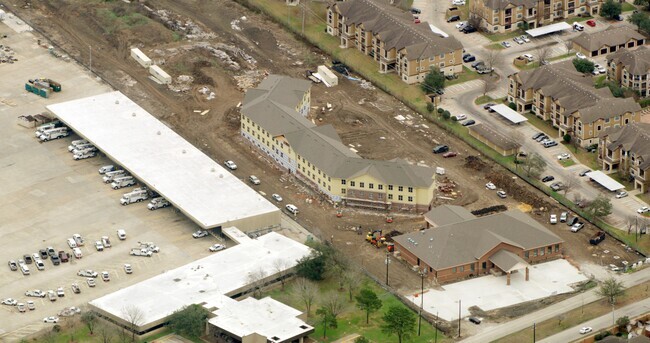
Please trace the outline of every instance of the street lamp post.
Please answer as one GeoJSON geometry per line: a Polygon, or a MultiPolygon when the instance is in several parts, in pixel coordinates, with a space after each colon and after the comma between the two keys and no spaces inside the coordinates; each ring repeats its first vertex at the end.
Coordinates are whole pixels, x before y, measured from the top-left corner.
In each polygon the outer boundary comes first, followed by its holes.
{"type": "Polygon", "coordinates": [[[386,266],[386,285],[389,286],[389,276],[388,276],[390,260],[390,252],[387,251],[386,256],[386,262],[385,260],[386,266]]]}
{"type": "Polygon", "coordinates": [[[422,268],[419,273],[421,277],[421,294],[420,292],[421,304],[419,313],[418,326],[418,336],[422,335],[421,334],[421,326],[423,307],[424,283],[424,279],[426,276],[427,272],[426,268],[422,268]]]}

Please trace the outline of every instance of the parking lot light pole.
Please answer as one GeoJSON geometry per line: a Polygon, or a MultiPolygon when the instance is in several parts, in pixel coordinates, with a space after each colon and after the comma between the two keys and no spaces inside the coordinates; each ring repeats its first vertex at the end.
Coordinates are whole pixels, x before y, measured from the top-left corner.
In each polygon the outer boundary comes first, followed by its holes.
{"type": "Polygon", "coordinates": [[[424,279],[426,276],[427,270],[425,269],[421,269],[419,273],[421,277],[421,294],[420,292],[421,304],[419,313],[418,326],[418,336],[422,335],[421,334],[421,326],[423,307],[423,302],[424,288],[423,290],[424,283],[424,279]]]}

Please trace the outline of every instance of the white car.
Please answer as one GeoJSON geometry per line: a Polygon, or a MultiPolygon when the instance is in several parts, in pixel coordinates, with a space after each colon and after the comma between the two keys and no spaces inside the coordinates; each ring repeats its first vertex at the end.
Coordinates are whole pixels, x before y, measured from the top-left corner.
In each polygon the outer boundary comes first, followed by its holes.
{"type": "Polygon", "coordinates": [[[215,252],[226,249],[226,247],[224,245],[220,244],[215,244],[209,248],[209,251],[214,252],[215,252]]]}
{"type": "Polygon", "coordinates": [[[278,202],[282,202],[283,198],[278,194],[273,193],[271,197],[276,201],[278,202]]]}
{"type": "Polygon", "coordinates": [[[98,273],[92,270],[79,270],[77,273],[78,276],[96,278],[98,275],[98,273]]]}
{"type": "Polygon", "coordinates": [[[596,65],[598,66],[596,67],[600,73],[604,74],[605,72],[606,74],[606,68],[600,65],[596,65]]]}
{"type": "Polygon", "coordinates": [[[232,161],[230,160],[228,160],[224,162],[224,165],[231,170],[235,170],[237,169],[237,165],[232,161]]]}
{"type": "Polygon", "coordinates": [[[25,291],[25,296],[34,297],[39,297],[44,298],[46,295],[47,294],[43,291],[36,289],[36,290],[25,291]]]}
{"type": "Polygon", "coordinates": [[[487,184],[485,185],[487,189],[491,190],[495,190],[496,188],[496,186],[491,182],[487,182],[489,183],[485,183],[487,184]]]}
{"type": "Polygon", "coordinates": [[[204,230],[200,230],[192,234],[192,237],[195,238],[200,238],[208,236],[208,232],[204,230]]]}
{"type": "Polygon", "coordinates": [[[636,211],[641,214],[650,211],[650,208],[646,206],[644,206],[640,208],[636,211]]]}
{"type": "Polygon", "coordinates": [[[462,6],[466,4],[466,1],[464,0],[453,0],[451,5],[462,6]]]}
{"type": "Polygon", "coordinates": [[[557,224],[557,215],[555,214],[551,214],[550,217],[550,223],[553,224],[557,224]]]}
{"type": "Polygon", "coordinates": [[[532,62],[534,59],[533,55],[529,54],[523,54],[521,57],[529,61],[530,62],[532,62]]]}
{"type": "Polygon", "coordinates": [[[102,280],[106,282],[110,281],[110,276],[108,272],[107,271],[103,271],[101,274],[101,276],[102,280]]]}
{"type": "Polygon", "coordinates": [[[460,114],[456,115],[457,122],[458,121],[459,121],[467,119],[467,115],[465,114],[460,114]]]}
{"type": "Polygon", "coordinates": [[[132,274],[133,270],[132,271],[132,266],[129,264],[124,264],[123,268],[124,268],[126,274],[132,274]]]}
{"type": "Polygon", "coordinates": [[[258,185],[262,182],[254,175],[250,175],[252,176],[249,176],[249,180],[252,184],[257,185],[258,185]]]}
{"type": "Polygon", "coordinates": [[[625,191],[620,191],[616,194],[616,198],[623,198],[628,196],[628,193],[625,191]]]}
{"type": "Polygon", "coordinates": [[[43,319],[43,322],[46,323],[58,323],[59,319],[58,317],[50,316],[52,317],[47,317],[43,319]]]}
{"type": "Polygon", "coordinates": [[[524,41],[526,43],[530,42],[530,40],[528,36],[527,35],[523,35],[519,37],[521,38],[520,39],[524,41]]]}
{"type": "Polygon", "coordinates": [[[95,279],[91,278],[87,278],[87,283],[89,287],[94,287],[96,286],[95,279]]]}
{"type": "Polygon", "coordinates": [[[586,59],[586,56],[580,52],[577,52],[576,54],[576,58],[581,59],[586,59]]]}
{"type": "Polygon", "coordinates": [[[571,155],[567,153],[563,153],[557,156],[558,161],[559,160],[565,160],[570,159],[571,155]]]}
{"type": "Polygon", "coordinates": [[[506,192],[504,191],[498,191],[497,194],[500,198],[506,198],[507,196],[506,192]]]}
{"type": "Polygon", "coordinates": [[[455,26],[456,28],[460,30],[467,25],[467,21],[462,21],[458,23],[455,26]]]}
{"type": "Polygon", "coordinates": [[[511,44],[509,42],[505,41],[504,40],[501,44],[502,46],[506,48],[510,48],[511,46],[511,44]]]}
{"type": "Polygon", "coordinates": [[[15,299],[11,298],[7,298],[2,301],[2,303],[3,305],[16,306],[18,302],[15,299]]]}
{"type": "Polygon", "coordinates": [[[102,251],[104,250],[104,246],[102,242],[100,241],[96,241],[95,243],[95,247],[97,251],[102,251]]]}
{"type": "Polygon", "coordinates": [[[582,327],[579,331],[580,334],[586,334],[593,331],[594,330],[590,327],[582,327]]]}

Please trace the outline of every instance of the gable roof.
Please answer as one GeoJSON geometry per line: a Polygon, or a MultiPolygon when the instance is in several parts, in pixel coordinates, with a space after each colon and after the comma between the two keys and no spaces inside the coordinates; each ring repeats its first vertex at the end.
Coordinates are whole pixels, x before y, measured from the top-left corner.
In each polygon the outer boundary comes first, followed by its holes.
{"type": "Polygon", "coordinates": [[[513,270],[521,269],[530,265],[527,262],[517,255],[507,250],[499,250],[488,259],[504,272],[509,272],[513,270]]]}
{"type": "Polygon", "coordinates": [[[573,40],[573,42],[588,51],[594,51],[604,46],[617,46],[625,43],[632,39],[638,40],[647,38],[645,36],[628,26],[610,26],[610,27],[602,31],[591,33],[584,32],[573,40]]]}
{"type": "Polygon", "coordinates": [[[472,213],[463,207],[459,206],[451,205],[442,205],[432,209],[428,212],[424,214],[425,220],[437,226],[442,226],[457,223],[476,218],[472,213]]]}
{"type": "MultiPolygon", "coordinates": [[[[295,106],[302,99],[302,95],[279,96],[272,93],[282,91],[277,87],[256,88],[248,90],[245,96],[241,110],[243,114],[262,127],[274,137],[283,136],[297,153],[331,177],[346,179],[354,178],[363,175],[369,175],[386,184],[405,185],[416,187],[429,187],[434,181],[434,172],[433,168],[413,165],[402,159],[396,159],[387,161],[364,159],[344,145],[333,126],[329,125],[317,126],[294,110],[295,106]]],[[[278,85],[290,84],[294,79],[288,77],[273,75],[274,82],[278,85]],[[278,81],[277,77],[287,79],[278,81]]]]}
{"type": "Polygon", "coordinates": [[[606,147],[610,150],[615,150],[619,147],[626,151],[630,151],[637,157],[641,157],[644,162],[639,166],[643,169],[646,169],[650,164],[650,124],[646,123],[631,123],[631,124],[616,128],[609,128],[601,134],[601,138],[608,136],[609,141],[612,142],[606,147]]]}
{"type": "Polygon", "coordinates": [[[523,6],[527,8],[531,8],[536,7],[538,0],[483,0],[484,6],[494,10],[495,9],[501,10],[506,8],[510,5],[515,6],[513,7],[523,6]]]}
{"type": "Polygon", "coordinates": [[[349,0],[342,2],[337,2],[332,5],[345,19],[346,23],[362,25],[364,29],[379,37],[383,41],[386,50],[396,49],[398,51],[405,48],[410,60],[428,58],[445,53],[449,53],[463,48],[462,44],[454,37],[443,37],[431,31],[427,22],[415,24],[412,15],[380,1],[364,0],[349,0]]]}
{"type": "Polygon", "coordinates": [[[424,230],[394,237],[395,241],[434,269],[439,270],[475,262],[499,244],[504,243],[526,250],[561,243],[562,239],[522,212],[517,210],[511,210],[505,212],[483,217],[476,218],[431,229],[424,230]]]}
{"type": "Polygon", "coordinates": [[[650,50],[646,46],[642,46],[635,50],[622,49],[608,56],[607,61],[607,65],[613,62],[617,64],[623,64],[626,70],[633,75],[646,75],[650,69],[650,50]]]}
{"type": "Polygon", "coordinates": [[[556,100],[567,111],[569,116],[579,113],[581,121],[585,123],[590,123],[600,118],[605,119],[610,118],[630,112],[636,112],[641,110],[640,105],[630,98],[615,98],[607,88],[595,89],[591,75],[586,75],[577,71],[570,60],[558,63],[546,65],[532,70],[521,71],[515,74],[519,79],[524,89],[540,90],[544,96],[549,96],[556,100]]]}

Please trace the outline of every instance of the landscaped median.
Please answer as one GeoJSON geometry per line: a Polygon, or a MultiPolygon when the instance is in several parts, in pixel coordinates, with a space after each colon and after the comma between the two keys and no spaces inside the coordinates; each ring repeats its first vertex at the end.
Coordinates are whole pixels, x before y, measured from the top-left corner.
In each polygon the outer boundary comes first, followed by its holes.
{"type": "MultiPolygon", "coordinates": [[[[352,70],[371,82],[379,88],[389,93],[417,112],[421,114],[431,121],[462,139],[481,153],[487,156],[540,190],[547,194],[555,193],[546,186],[525,176],[521,171],[517,170],[513,157],[505,157],[469,135],[467,128],[451,121],[442,119],[437,113],[430,113],[427,109],[427,103],[425,95],[417,85],[408,85],[399,79],[398,75],[391,73],[385,74],[379,73],[377,63],[354,48],[342,49],[338,38],[328,35],[325,31],[326,3],[311,2],[305,16],[303,31],[301,8],[288,7],[284,1],[261,0],[235,0],[253,10],[265,13],[297,35],[349,66],[352,70]]],[[[646,254],[650,251],[650,240],[644,239],[644,243],[624,240],[624,242],[638,249],[641,253],[646,254]]],[[[616,237],[620,237],[619,230],[599,221],[586,219],[616,237]]],[[[584,216],[583,211],[576,211],[573,203],[563,197],[561,203],[584,216]]],[[[550,60],[567,57],[572,54],[568,54],[549,59],[550,60]]]]}

